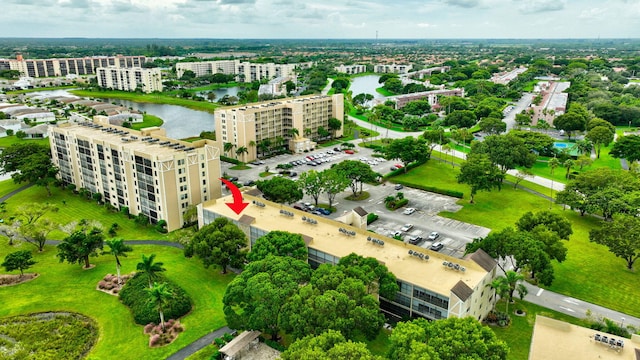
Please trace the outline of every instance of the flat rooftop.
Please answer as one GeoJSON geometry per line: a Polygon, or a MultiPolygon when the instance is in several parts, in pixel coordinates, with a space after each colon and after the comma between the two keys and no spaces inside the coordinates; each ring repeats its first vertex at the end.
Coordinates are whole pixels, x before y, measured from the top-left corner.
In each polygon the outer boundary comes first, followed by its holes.
{"type": "Polygon", "coordinates": [[[231,195],[203,203],[203,209],[208,210],[234,220],[250,217],[254,219],[251,225],[267,231],[282,230],[307,236],[312,239],[308,246],[341,258],[353,253],[366,257],[376,258],[400,279],[449,297],[451,289],[461,280],[473,290],[489,272],[473,260],[455,258],[358,228],[330,219],[294,209],[289,206],[275,203],[251,195],[243,193],[244,201],[250,203],[239,216],[224,203],[233,202],[231,195]],[[443,265],[445,261],[458,264],[467,270],[458,271],[443,265]],[[409,255],[409,250],[429,255],[429,260],[422,260],[415,256],[409,255]],[[379,245],[367,240],[368,236],[383,241],[385,245],[379,245]],[[337,229],[342,228],[355,232],[355,236],[346,235],[337,229]],[[302,220],[302,216],[316,220],[318,224],[312,224],[302,220]],[[294,215],[290,216],[281,214],[279,210],[286,210],[294,215]],[[251,203],[256,200],[266,206],[262,207],[251,203]]]}
{"type": "Polygon", "coordinates": [[[637,360],[636,349],[640,348],[640,337],[635,335],[633,339],[628,339],[594,330],[538,315],[535,322],[531,344],[529,360],[566,360],[570,359],[591,360],[613,359],[622,360],[637,360]],[[624,347],[613,347],[595,339],[595,334],[624,341],[624,347]]]}
{"type": "Polygon", "coordinates": [[[156,134],[146,134],[145,129],[139,131],[112,125],[101,125],[94,122],[87,122],[77,124],[67,123],[59,125],[59,128],[72,131],[77,136],[102,140],[107,143],[118,144],[132,150],[142,153],[155,155],[159,158],[166,157],[172,157],[176,154],[193,150],[203,147],[206,142],[202,141],[191,143],[166,137],[156,134]]]}

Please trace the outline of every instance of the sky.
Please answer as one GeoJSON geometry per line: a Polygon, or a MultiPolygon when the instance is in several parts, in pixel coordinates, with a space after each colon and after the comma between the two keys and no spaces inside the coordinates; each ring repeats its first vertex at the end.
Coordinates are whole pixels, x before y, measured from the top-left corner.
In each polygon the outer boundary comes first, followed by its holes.
{"type": "Polygon", "coordinates": [[[0,14],[0,37],[48,37],[129,38],[253,38],[374,39],[377,31],[379,39],[489,38],[640,38],[640,0],[358,0],[2,0],[3,10],[0,14]]]}

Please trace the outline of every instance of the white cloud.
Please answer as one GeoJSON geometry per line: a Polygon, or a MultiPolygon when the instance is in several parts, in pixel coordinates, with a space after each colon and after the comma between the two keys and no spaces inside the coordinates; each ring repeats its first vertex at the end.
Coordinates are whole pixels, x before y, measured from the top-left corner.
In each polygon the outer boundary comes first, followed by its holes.
{"type": "Polygon", "coordinates": [[[419,23],[415,24],[419,27],[424,28],[430,28],[437,27],[437,25],[435,25],[427,23],[419,23]]]}
{"type": "Polygon", "coordinates": [[[516,2],[520,4],[519,9],[522,13],[536,13],[545,12],[556,11],[564,9],[565,4],[563,0],[522,0],[516,2]]]}

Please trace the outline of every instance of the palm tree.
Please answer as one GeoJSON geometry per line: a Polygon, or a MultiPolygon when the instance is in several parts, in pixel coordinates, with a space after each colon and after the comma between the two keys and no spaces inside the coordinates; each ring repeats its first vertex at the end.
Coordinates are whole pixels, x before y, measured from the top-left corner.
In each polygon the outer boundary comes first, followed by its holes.
{"type": "Polygon", "coordinates": [[[233,143],[227,142],[225,144],[224,142],[223,149],[224,153],[229,154],[235,146],[233,143]]]}
{"type": "Polygon", "coordinates": [[[590,140],[586,139],[585,140],[581,140],[577,142],[576,143],[573,147],[575,147],[579,153],[583,154],[584,155],[590,155],[593,149],[593,144],[590,140]]]}
{"type": "Polygon", "coordinates": [[[563,165],[566,169],[566,173],[565,178],[568,179],[569,175],[570,172],[574,165],[575,165],[573,160],[571,159],[567,159],[563,164],[563,165]]]}
{"type": "Polygon", "coordinates": [[[448,155],[450,151],[451,153],[451,160],[452,168],[456,166],[455,165],[453,161],[453,154],[451,146],[448,144],[446,144],[441,147],[441,150],[445,152],[446,155],[448,155]]]}
{"type": "Polygon", "coordinates": [[[520,282],[524,280],[523,275],[512,270],[505,272],[504,281],[508,287],[508,294],[509,296],[506,310],[508,314],[508,303],[513,302],[513,295],[515,291],[517,291],[521,301],[528,292],[527,288],[520,282]]]}
{"type": "Polygon", "coordinates": [[[152,286],[147,290],[150,296],[150,301],[156,305],[156,308],[159,313],[160,320],[161,326],[163,330],[165,329],[164,320],[164,308],[167,304],[169,299],[174,295],[167,287],[166,283],[159,283],[154,282],[152,286]]]}
{"type": "Polygon", "coordinates": [[[501,276],[499,277],[494,278],[492,282],[485,286],[489,287],[495,291],[495,294],[493,307],[495,308],[497,301],[498,295],[501,299],[504,298],[508,295],[509,289],[504,277],[501,276]]]}
{"type": "Polygon", "coordinates": [[[271,145],[271,140],[269,139],[264,139],[257,144],[258,149],[261,151],[262,155],[263,157],[268,149],[269,151],[269,149],[271,145]]]}
{"type": "Polygon", "coordinates": [[[289,133],[293,139],[297,138],[299,135],[299,130],[296,128],[291,128],[290,130],[289,128],[289,133]]]}
{"type": "Polygon", "coordinates": [[[278,152],[280,151],[284,143],[284,138],[281,136],[277,136],[274,141],[274,146],[278,152]]]}
{"type": "Polygon", "coordinates": [[[166,269],[162,267],[164,263],[160,262],[154,262],[156,254],[153,254],[148,257],[146,257],[143,253],[142,258],[142,262],[137,264],[136,269],[141,272],[147,274],[149,282],[149,287],[152,288],[153,286],[153,280],[157,277],[160,272],[166,271],[166,269]]]}
{"type": "Polygon", "coordinates": [[[305,128],[304,131],[304,136],[308,138],[312,133],[312,129],[310,128],[305,128]]]}
{"type": "Polygon", "coordinates": [[[256,142],[254,140],[250,140],[252,141],[249,141],[248,145],[253,158],[255,158],[254,155],[254,150],[256,146],[256,142]]]}
{"type": "Polygon", "coordinates": [[[121,265],[119,258],[120,256],[127,257],[127,253],[133,251],[132,247],[125,244],[122,238],[114,238],[106,241],[105,240],[105,244],[109,247],[109,251],[105,251],[104,254],[113,255],[116,261],[117,277],[118,284],[120,285],[121,283],[120,273],[121,265]]]}
{"type": "Polygon", "coordinates": [[[243,155],[244,154],[248,153],[248,151],[247,147],[241,146],[243,147],[239,147],[235,152],[236,152],[236,158],[243,155]]]}
{"type": "Polygon", "coordinates": [[[560,162],[558,158],[554,157],[548,160],[548,165],[551,169],[551,174],[552,176],[556,167],[560,166],[560,162]]]}

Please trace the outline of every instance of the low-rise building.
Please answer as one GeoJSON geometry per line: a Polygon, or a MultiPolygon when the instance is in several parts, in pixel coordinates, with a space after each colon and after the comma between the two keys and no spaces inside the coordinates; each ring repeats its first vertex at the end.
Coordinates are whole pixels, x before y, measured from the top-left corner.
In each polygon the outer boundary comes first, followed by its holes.
{"type": "Polygon", "coordinates": [[[357,64],[347,65],[341,64],[341,65],[334,67],[334,70],[338,72],[348,74],[352,74],[365,73],[367,70],[366,65],[357,64]]]}
{"type": "Polygon", "coordinates": [[[427,99],[431,106],[438,104],[438,98],[441,96],[453,96],[464,97],[464,89],[460,88],[450,89],[435,90],[399,95],[386,97],[384,101],[390,100],[396,102],[396,108],[400,109],[405,106],[408,102],[427,99]]]}
{"type": "Polygon", "coordinates": [[[221,196],[219,151],[210,140],[203,140],[190,143],[166,137],[164,129],[153,127],[138,131],[108,124],[108,117],[96,116],[93,122],[60,124],[50,128],[50,140],[53,162],[60,170],[58,175],[63,184],[71,184],[102,195],[102,199],[117,208],[126,207],[132,215],[145,214],[153,224],[165,219],[169,232],[185,225],[183,215],[188,207],[221,196]]]}
{"type": "MultiPolygon", "coordinates": [[[[228,218],[247,235],[251,247],[258,238],[274,230],[281,230],[301,234],[308,248],[308,260],[313,269],[324,263],[335,264],[343,257],[353,253],[366,257],[373,257],[383,264],[396,276],[400,290],[393,299],[380,298],[381,309],[387,314],[397,319],[420,317],[437,320],[442,318],[471,316],[479,320],[483,319],[492,308],[495,293],[488,286],[496,275],[496,261],[480,250],[462,259],[455,258],[370,232],[359,227],[360,220],[353,220],[353,226],[320,216],[314,215],[262,199],[257,189],[243,192],[244,201],[251,203],[241,214],[237,214],[224,203],[234,202],[230,196],[205,202],[198,205],[198,223],[200,227],[210,223],[219,217],[228,218]]],[[[355,211],[352,218],[366,216],[366,211],[355,211]]]]}
{"type": "Polygon", "coordinates": [[[162,81],[161,72],[159,68],[127,68],[107,67],[96,69],[98,85],[104,88],[128,91],[135,91],[140,88],[143,93],[161,92],[163,88],[162,81]]]}
{"type": "Polygon", "coordinates": [[[534,327],[529,355],[529,360],[564,360],[571,359],[636,360],[640,359],[640,335],[632,335],[632,339],[625,338],[546,317],[537,314],[534,327]]]}
{"type": "Polygon", "coordinates": [[[408,65],[400,64],[378,64],[374,65],[374,72],[379,73],[388,73],[405,74],[411,71],[412,67],[414,67],[410,64],[408,65]]]}

